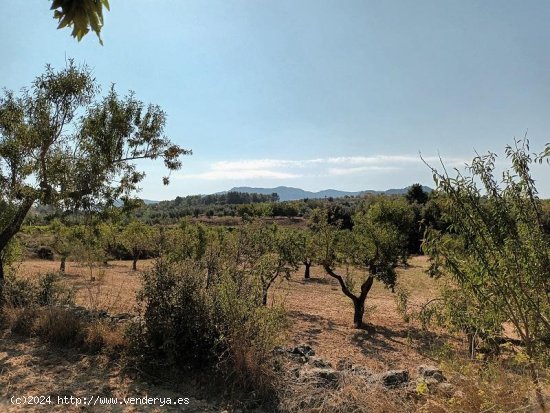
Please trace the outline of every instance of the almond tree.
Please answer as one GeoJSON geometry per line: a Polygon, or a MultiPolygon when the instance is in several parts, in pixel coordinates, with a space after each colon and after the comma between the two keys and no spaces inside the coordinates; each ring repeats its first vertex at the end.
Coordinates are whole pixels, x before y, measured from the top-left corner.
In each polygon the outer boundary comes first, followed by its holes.
{"type": "Polygon", "coordinates": [[[60,272],[65,272],[66,268],[66,261],[67,259],[75,249],[76,239],[74,232],[71,228],[62,223],[59,219],[56,219],[49,225],[54,235],[52,244],[52,248],[60,257],[60,272]]]}
{"type": "Polygon", "coordinates": [[[122,232],[121,237],[121,241],[126,250],[131,254],[133,262],[131,267],[135,272],[137,269],[137,262],[145,253],[153,248],[154,233],[152,228],[146,224],[145,224],[140,221],[133,221],[126,226],[122,232]]]}
{"type": "MultiPolygon", "coordinates": [[[[166,114],[156,105],[145,105],[131,93],[121,99],[112,86],[103,98],[97,100],[99,88],[89,69],[69,61],[66,67],[58,71],[47,65],[44,73],[35,79],[30,88],[23,89],[19,95],[7,90],[0,99],[0,203],[5,206],[0,211],[0,254],[19,231],[28,212],[35,203],[73,210],[78,209],[97,210],[105,205],[112,205],[117,198],[128,199],[145,175],[138,169],[135,160],[162,158],[165,166],[169,171],[181,168],[180,156],[191,152],[174,145],[164,134],[166,114]]],[[[3,266],[0,261],[0,286],[3,282],[3,266]]],[[[168,177],[164,177],[164,183],[168,184],[168,177]]]]}
{"type": "MultiPolygon", "coordinates": [[[[550,145],[540,154],[530,154],[528,140],[516,141],[515,147],[506,147],[506,156],[511,162],[511,168],[504,171],[500,179],[496,179],[495,166],[496,155],[492,153],[474,158],[468,169],[469,174],[465,175],[456,170],[456,177],[450,176],[443,166],[442,172],[432,168],[438,190],[446,194],[446,211],[452,224],[449,235],[439,231],[431,231],[424,249],[433,257],[433,262],[451,276],[479,310],[484,312],[484,318],[507,321],[513,325],[525,347],[532,379],[536,385],[539,402],[543,405],[537,367],[548,362],[550,342],[550,241],[542,220],[541,205],[530,169],[533,162],[549,161],[550,145]],[[446,240],[450,236],[454,238],[453,243],[446,240]],[[453,247],[459,242],[460,248],[453,247]]],[[[475,320],[471,320],[471,325],[476,326],[475,320]]]]}
{"type": "Polygon", "coordinates": [[[317,255],[315,239],[312,235],[311,231],[307,230],[296,230],[294,232],[298,242],[297,246],[298,250],[297,252],[304,267],[304,279],[310,279],[311,273],[311,267],[314,263],[314,257],[317,255]]]}
{"type": "Polygon", "coordinates": [[[261,290],[262,304],[267,306],[268,296],[268,291],[275,281],[282,276],[288,278],[292,272],[297,270],[300,261],[299,248],[300,241],[295,232],[290,230],[280,228],[274,224],[270,225],[254,222],[241,227],[237,236],[236,268],[241,270],[244,274],[250,275],[258,281],[261,290]]]}
{"type": "Polygon", "coordinates": [[[357,213],[353,218],[353,230],[340,230],[327,223],[326,214],[318,214],[321,218],[312,228],[317,237],[319,245],[320,261],[327,274],[337,280],[343,293],[352,301],[354,308],[353,324],[357,328],[362,328],[366,300],[375,280],[379,280],[388,287],[393,289],[396,279],[395,269],[402,255],[402,246],[406,241],[406,237],[391,223],[376,222],[373,215],[368,212],[357,213]],[[354,280],[341,274],[336,268],[340,265],[351,265],[360,271],[361,277],[358,291],[354,291],[354,280]]]}

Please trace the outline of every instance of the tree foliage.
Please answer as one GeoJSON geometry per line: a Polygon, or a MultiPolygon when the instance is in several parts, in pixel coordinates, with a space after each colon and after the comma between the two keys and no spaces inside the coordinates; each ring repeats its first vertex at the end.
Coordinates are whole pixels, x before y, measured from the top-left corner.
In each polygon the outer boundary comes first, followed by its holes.
{"type": "Polygon", "coordinates": [[[532,163],[547,160],[550,153],[550,147],[540,154],[530,154],[528,140],[516,141],[515,147],[506,147],[506,156],[511,162],[511,169],[504,170],[500,183],[495,174],[495,154],[476,156],[468,168],[468,176],[457,171],[455,178],[444,171],[440,172],[432,168],[438,189],[447,195],[446,206],[451,222],[450,235],[434,230],[429,234],[425,249],[433,258],[434,274],[440,267],[450,274],[469,300],[480,316],[470,319],[470,329],[479,330],[484,326],[475,321],[480,319],[487,326],[487,320],[506,321],[511,323],[524,344],[531,363],[533,379],[537,380],[535,364],[547,361],[550,337],[550,239],[544,231],[541,215],[541,206],[535,185],[530,173],[532,163]]]}
{"type": "Polygon", "coordinates": [[[235,268],[240,268],[247,276],[251,276],[259,282],[259,286],[262,292],[262,304],[267,305],[269,287],[281,276],[288,278],[292,271],[297,270],[300,260],[299,249],[300,239],[294,231],[278,227],[274,224],[270,225],[260,222],[252,222],[240,227],[236,235],[237,246],[235,268]]]}
{"type": "Polygon", "coordinates": [[[402,255],[403,250],[402,246],[406,239],[403,234],[395,224],[388,222],[384,223],[375,221],[378,215],[374,209],[371,214],[370,211],[357,213],[353,218],[353,230],[342,230],[328,222],[328,214],[323,212],[318,213],[311,226],[316,238],[318,256],[317,261],[322,264],[327,274],[336,279],[345,295],[352,300],[354,307],[354,325],[358,328],[362,327],[365,308],[365,302],[375,280],[379,280],[389,287],[393,289],[396,279],[395,268],[402,255]],[[336,267],[350,265],[360,270],[359,282],[355,282],[357,277],[343,276],[336,267]],[[354,288],[359,284],[359,289],[354,288]]]}
{"type": "Polygon", "coordinates": [[[425,204],[429,198],[429,193],[425,192],[422,185],[417,182],[409,187],[406,196],[407,202],[412,203],[425,204]]]}
{"type": "Polygon", "coordinates": [[[122,245],[124,246],[131,255],[133,260],[133,271],[137,270],[137,261],[142,257],[145,252],[153,248],[154,236],[154,232],[151,227],[139,221],[133,221],[125,227],[120,236],[122,245]]]}
{"type": "Polygon", "coordinates": [[[71,35],[79,41],[91,30],[95,32],[99,40],[100,44],[103,44],[100,33],[104,23],[103,8],[110,10],[109,0],[52,0],[51,8],[54,12],[53,17],[59,21],[58,29],[69,27],[73,28],[71,35]]]}
{"type": "MultiPolygon", "coordinates": [[[[146,105],[134,97],[133,92],[121,99],[112,86],[104,98],[97,100],[99,88],[89,69],[85,66],[78,67],[72,60],[58,72],[48,65],[44,74],[37,77],[30,88],[24,88],[19,96],[7,89],[0,99],[0,200],[5,206],[0,212],[0,252],[18,231],[33,204],[51,205],[64,209],[79,209],[97,210],[100,206],[113,205],[117,198],[128,200],[146,174],[139,170],[135,161],[139,159],[163,159],[165,167],[171,171],[181,168],[180,156],[191,152],[173,144],[163,133],[167,115],[156,105],[146,105]]],[[[168,184],[168,177],[164,177],[164,183],[168,184]]]]}

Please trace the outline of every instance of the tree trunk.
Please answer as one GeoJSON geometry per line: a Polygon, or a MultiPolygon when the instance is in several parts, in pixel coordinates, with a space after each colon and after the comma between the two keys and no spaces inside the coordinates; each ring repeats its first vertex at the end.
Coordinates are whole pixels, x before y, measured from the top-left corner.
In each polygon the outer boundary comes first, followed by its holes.
{"type": "Polygon", "coordinates": [[[474,332],[469,331],[465,334],[467,335],[468,349],[468,353],[471,360],[475,360],[476,346],[476,336],[474,332]]]}
{"type": "Polygon", "coordinates": [[[354,327],[360,329],[358,328],[362,328],[363,324],[363,319],[365,308],[365,306],[366,296],[361,300],[360,298],[354,301],[354,327]]]}
{"type": "Polygon", "coordinates": [[[327,273],[334,278],[337,279],[340,285],[342,292],[351,299],[354,305],[354,326],[357,328],[362,328],[363,324],[363,318],[365,307],[365,302],[368,294],[373,285],[374,279],[374,275],[369,275],[365,281],[361,286],[361,292],[359,296],[357,296],[350,291],[342,277],[336,273],[334,271],[329,265],[324,264],[324,268],[327,273]]]}
{"type": "Polygon", "coordinates": [[[138,258],[136,257],[133,258],[133,263],[132,267],[133,271],[136,271],[137,269],[137,264],[138,258]]]}
{"type": "Polygon", "coordinates": [[[262,299],[262,304],[265,306],[267,306],[268,296],[268,292],[266,291],[264,291],[262,299]]]}
{"type": "Polygon", "coordinates": [[[4,281],[4,276],[3,259],[1,253],[0,256],[0,289],[4,281]]]}
{"type": "Polygon", "coordinates": [[[305,267],[304,278],[306,279],[310,279],[310,272],[311,262],[305,261],[304,263],[305,267]]]}
{"type": "Polygon", "coordinates": [[[24,198],[23,202],[19,207],[15,215],[12,220],[4,229],[0,234],[0,253],[2,252],[14,236],[18,233],[25,218],[28,212],[32,206],[34,202],[34,198],[24,198]]]}
{"type": "Polygon", "coordinates": [[[3,261],[2,256],[0,251],[0,310],[4,305],[4,274],[3,261]]]}
{"type": "Polygon", "coordinates": [[[4,278],[4,274],[3,261],[1,253],[0,254],[0,306],[2,305],[3,299],[3,294],[4,278]]]}
{"type": "Polygon", "coordinates": [[[18,233],[27,214],[34,202],[34,198],[24,198],[11,222],[0,232],[0,305],[2,304],[3,298],[4,274],[3,262],[1,255],[4,250],[13,237],[18,233]]]}
{"type": "Polygon", "coordinates": [[[65,273],[66,267],[66,257],[63,256],[62,258],[61,256],[60,271],[61,272],[65,273]]]}

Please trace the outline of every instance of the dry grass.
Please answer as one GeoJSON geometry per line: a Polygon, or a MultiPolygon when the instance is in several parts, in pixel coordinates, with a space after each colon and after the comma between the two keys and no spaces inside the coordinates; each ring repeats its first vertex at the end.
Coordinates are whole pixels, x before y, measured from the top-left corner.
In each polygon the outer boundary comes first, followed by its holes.
{"type": "Polygon", "coordinates": [[[337,389],[328,389],[315,383],[304,383],[290,377],[286,378],[284,393],[281,398],[279,407],[281,412],[286,413],[368,413],[409,412],[416,411],[415,401],[410,398],[405,389],[398,389],[388,392],[379,385],[368,384],[362,379],[356,376],[345,375],[340,382],[337,389]]]}
{"type": "Polygon", "coordinates": [[[83,342],[84,329],[85,327],[80,319],[73,314],[61,308],[52,307],[50,308],[43,308],[37,311],[37,317],[31,331],[35,333],[39,337],[46,342],[62,347],[68,347],[78,345],[83,342]]]}
{"type": "Polygon", "coordinates": [[[85,321],[66,309],[57,307],[26,307],[22,308],[4,307],[2,311],[2,327],[8,331],[24,337],[38,337],[42,342],[63,348],[78,347],[88,352],[102,352],[106,354],[115,355],[126,347],[126,340],[122,326],[99,320],[91,320],[85,321]]]}
{"type": "Polygon", "coordinates": [[[145,382],[125,373],[126,367],[104,355],[84,354],[77,349],[60,349],[44,344],[36,339],[23,339],[11,336],[0,336],[0,413],[37,412],[58,412],[123,413],[208,412],[214,413],[223,410],[193,396],[192,388],[180,386],[176,381],[166,387],[145,382]],[[88,397],[92,396],[113,397],[170,397],[174,399],[180,397],[190,397],[190,404],[183,407],[177,406],[92,406],[48,405],[44,406],[34,405],[19,406],[10,404],[8,400],[12,395],[24,396],[49,395],[56,401],[58,396],[88,397]]]}
{"type": "MultiPolygon", "coordinates": [[[[279,302],[283,302],[293,321],[291,331],[292,343],[309,343],[315,350],[318,356],[335,364],[342,359],[347,359],[375,370],[402,368],[413,369],[420,364],[432,362],[425,354],[434,336],[423,333],[418,326],[405,323],[396,306],[394,294],[380,283],[376,281],[366,303],[368,309],[364,317],[368,327],[360,330],[353,327],[353,308],[351,302],[341,291],[337,281],[324,274],[323,268],[313,267],[310,281],[303,280],[303,272],[296,273],[289,282],[281,282],[270,299],[279,302]]],[[[399,269],[399,283],[414,291],[414,300],[420,302],[427,300],[435,296],[437,287],[424,272],[427,262],[425,257],[412,257],[409,267],[399,269]]]]}
{"type": "Polygon", "coordinates": [[[122,327],[109,325],[108,323],[100,321],[96,321],[87,326],[84,341],[84,347],[89,351],[97,353],[101,351],[104,353],[112,356],[116,356],[127,347],[127,341],[122,327]]]}
{"type": "Polygon", "coordinates": [[[17,334],[25,336],[31,336],[33,333],[34,325],[37,318],[37,309],[33,308],[14,308],[5,306],[2,310],[2,326],[17,334]]]}
{"type": "MultiPolygon", "coordinates": [[[[110,261],[107,266],[96,266],[91,269],[82,263],[74,262],[67,262],[66,272],[64,276],[65,280],[76,292],[75,298],[76,304],[95,310],[103,310],[113,313],[130,313],[134,310],[136,294],[141,285],[141,271],[151,268],[152,260],[139,260],[138,265],[138,271],[133,271],[131,261],[110,261]]],[[[28,260],[23,262],[17,274],[22,277],[31,277],[51,271],[57,271],[60,263],[56,261],[34,260],[28,260]]]]}
{"type": "MultiPolygon", "coordinates": [[[[350,300],[343,295],[336,281],[325,275],[320,267],[312,267],[312,279],[305,281],[301,270],[290,279],[275,285],[268,302],[283,303],[291,318],[288,345],[307,343],[315,349],[317,356],[336,365],[342,360],[347,360],[376,372],[391,369],[408,369],[413,376],[418,365],[443,363],[446,374],[455,389],[453,394],[441,394],[431,389],[427,394],[414,396],[404,391],[388,392],[379,387],[368,385],[353,377],[346,378],[339,389],[333,390],[293,382],[292,378],[284,376],[286,388],[281,399],[281,410],[287,412],[442,412],[489,412],[532,411],[532,385],[519,370],[517,374],[501,365],[466,361],[461,353],[465,346],[461,338],[426,332],[417,325],[404,322],[396,306],[394,294],[376,282],[367,300],[366,329],[355,329],[352,324],[353,310],[350,300]]],[[[43,380],[57,381],[61,377],[76,394],[86,387],[96,393],[104,388],[101,383],[108,383],[110,394],[128,392],[132,382],[119,376],[120,369],[110,367],[104,370],[94,368],[81,379],[83,364],[61,363],[62,371],[47,359],[59,357],[53,352],[41,353],[39,364],[47,363],[40,371],[28,364],[27,357],[36,357],[36,343],[25,344],[7,340],[0,343],[0,383],[7,387],[1,390],[2,395],[24,390],[36,392],[44,386],[43,380]],[[13,346],[22,350],[14,357],[13,346]]],[[[113,314],[134,312],[135,295],[141,284],[140,271],[131,271],[131,262],[115,261],[104,267],[94,268],[95,280],[90,280],[90,268],[69,262],[64,280],[76,290],[76,303],[92,309],[104,309],[113,314]]],[[[436,296],[438,285],[426,275],[427,261],[425,257],[412,257],[409,267],[399,269],[399,285],[411,292],[410,305],[418,305],[436,296]]],[[[108,349],[114,354],[125,345],[122,333],[102,324],[95,324],[85,330],[84,338],[89,350],[108,349]]],[[[31,331],[36,315],[30,310],[3,315],[15,331],[31,331]]],[[[24,262],[20,272],[29,277],[58,268],[58,262],[30,260],[24,262]]],[[[139,261],[138,268],[142,271],[152,264],[148,261],[139,261]]],[[[51,383],[43,388],[46,394],[52,387],[51,383]]],[[[243,365],[253,361],[242,358],[243,365]]],[[[46,319],[42,321],[46,326],[50,321],[46,319]]]]}

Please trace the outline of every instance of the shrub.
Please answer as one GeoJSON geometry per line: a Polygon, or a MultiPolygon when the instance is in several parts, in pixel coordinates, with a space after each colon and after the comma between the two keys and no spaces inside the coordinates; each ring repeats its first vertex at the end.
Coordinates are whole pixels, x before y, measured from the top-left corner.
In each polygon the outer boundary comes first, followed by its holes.
{"type": "Polygon", "coordinates": [[[221,276],[213,291],[214,295],[215,321],[219,333],[223,339],[219,346],[224,352],[219,366],[236,387],[246,390],[254,390],[258,396],[263,397],[271,396],[276,384],[276,379],[270,362],[273,348],[280,343],[281,333],[287,326],[286,314],[282,308],[267,308],[262,303],[262,291],[255,277],[248,278],[236,277],[229,271],[221,276]]]}
{"type": "Polygon", "coordinates": [[[13,274],[7,274],[2,292],[4,303],[8,306],[19,308],[23,307],[53,305],[67,305],[73,303],[74,295],[74,291],[67,286],[63,281],[62,277],[58,273],[52,272],[39,277],[36,279],[18,278],[13,274]]]}
{"type": "Polygon", "coordinates": [[[57,307],[44,307],[40,308],[35,306],[19,308],[5,306],[2,310],[3,325],[8,328],[14,333],[29,337],[32,336],[37,336],[42,340],[63,347],[70,347],[74,345],[79,345],[82,341],[84,330],[84,326],[82,322],[76,315],[65,309],[57,307]]]}
{"type": "Polygon", "coordinates": [[[36,334],[44,341],[63,347],[69,347],[81,344],[84,336],[84,326],[81,320],[74,314],[62,308],[54,307],[46,307],[41,309],[37,314],[35,329],[36,334]]]}
{"type": "Polygon", "coordinates": [[[37,314],[37,310],[34,308],[16,308],[4,306],[2,310],[3,325],[8,328],[14,333],[26,336],[30,336],[33,334],[34,324],[37,314]]]}
{"type": "Polygon", "coordinates": [[[103,351],[110,355],[114,356],[120,353],[127,346],[127,342],[121,329],[117,327],[101,321],[95,321],[86,328],[83,346],[88,351],[96,353],[102,351],[103,351]]]}
{"type": "Polygon", "coordinates": [[[51,248],[46,246],[40,246],[36,251],[36,255],[41,259],[49,260],[53,260],[54,258],[54,254],[51,248]]]}
{"type": "Polygon", "coordinates": [[[5,279],[2,291],[2,300],[5,306],[18,308],[32,306],[36,301],[36,290],[32,282],[27,279],[18,278],[14,275],[11,272],[5,279]]]}
{"type": "Polygon", "coordinates": [[[63,283],[62,278],[59,273],[51,272],[38,278],[37,301],[38,305],[42,306],[63,305],[73,304],[74,291],[70,289],[63,283]]]}
{"type": "Polygon", "coordinates": [[[207,288],[205,270],[195,263],[189,262],[176,263],[158,259],[152,270],[144,274],[143,286],[137,298],[143,312],[143,323],[132,326],[128,337],[135,352],[150,359],[154,358],[156,364],[161,360],[179,367],[210,367],[220,372],[240,389],[253,390],[264,395],[273,390],[274,377],[269,365],[270,353],[287,321],[282,309],[270,309],[262,305],[262,292],[257,283],[257,277],[246,276],[235,270],[228,270],[219,276],[216,283],[207,288]]]}
{"type": "MultiPolygon", "coordinates": [[[[213,359],[217,340],[215,329],[212,320],[212,307],[205,289],[202,285],[202,272],[193,264],[185,265],[169,263],[158,259],[153,269],[145,274],[143,280],[143,286],[138,296],[139,303],[143,306],[144,314],[144,325],[142,340],[146,350],[157,356],[165,358],[169,363],[181,366],[188,365],[200,366],[201,364],[213,359]]],[[[141,341],[138,336],[137,342],[141,341]]]]}

